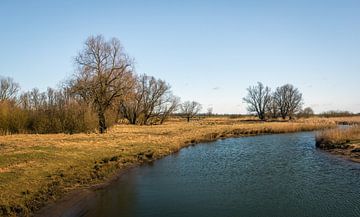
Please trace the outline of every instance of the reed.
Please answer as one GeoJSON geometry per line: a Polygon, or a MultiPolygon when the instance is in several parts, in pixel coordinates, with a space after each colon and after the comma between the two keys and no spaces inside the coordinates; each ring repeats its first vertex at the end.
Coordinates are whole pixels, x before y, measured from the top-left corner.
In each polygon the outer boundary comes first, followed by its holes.
{"type": "Polygon", "coordinates": [[[343,129],[336,129],[326,130],[321,132],[316,135],[316,146],[324,149],[332,149],[339,148],[344,149],[349,148],[350,145],[360,140],[360,125],[356,125],[351,127],[343,129]]]}

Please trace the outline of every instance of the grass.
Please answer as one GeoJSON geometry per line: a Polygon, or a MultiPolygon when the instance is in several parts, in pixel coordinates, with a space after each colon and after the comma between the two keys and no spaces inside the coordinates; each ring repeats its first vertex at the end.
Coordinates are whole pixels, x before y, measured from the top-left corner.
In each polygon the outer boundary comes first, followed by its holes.
{"type": "Polygon", "coordinates": [[[355,125],[351,127],[343,129],[334,129],[323,131],[317,134],[316,139],[316,143],[318,147],[325,149],[336,149],[334,148],[346,149],[350,147],[352,145],[356,145],[360,143],[360,125],[355,125]]]}
{"type": "Polygon", "coordinates": [[[220,138],[244,136],[263,134],[318,130],[335,126],[336,122],[331,119],[317,118],[286,122],[269,122],[247,121],[243,119],[222,117],[224,118],[207,118],[187,123],[183,120],[173,120],[163,125],[144,126],[119,125],[112,127],[107,134],[76,134],[72,135],[60,134],[38,135],[18,135],[0,136],[0,216],[9,216],[14,215],[29,216],[50,201],[55,201],[68,192],[89,187],[96,184],[102,183],[125,169],[166,156],[177,151],[183,147],[200,142],[212,141],[220,138]]]}
{"type": "Polygon", "coordinates": [[[360,125],[360,116],[351,116],[347,117],[339,117],[329,118],[334,121],[338,124],[353,125],[360,125]]]}
{"type": "Polygon", "coordinates": [[[331,153],[342,156],[355,162],[360,163],[360,125],[357,124],[350,127],[351,128],[326,130],[317,134],[316,139],[316,146],[320,148],[328,151],[331,153]]]}

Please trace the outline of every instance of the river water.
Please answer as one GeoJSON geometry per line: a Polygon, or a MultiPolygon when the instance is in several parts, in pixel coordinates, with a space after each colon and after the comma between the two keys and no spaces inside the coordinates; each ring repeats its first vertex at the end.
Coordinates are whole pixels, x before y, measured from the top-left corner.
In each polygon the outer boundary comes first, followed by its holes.
{"type": "Polygon", "coordinates": [[[98,216],[114,216],[184,217],[189,216],[202,217],[269,216],[287,217],[306,216],[314,217],[319,216],[331,217],[360,216],[360,165],[331,155],[315,148],[313,132],[286,134],[227,139],[183,149],[178,153],[157,161],[152,164],[133,169],[121,177],[118,181],[107,188],[97,192],[94,205],[83,212],[83,216],[89,217],[98,216]]]}

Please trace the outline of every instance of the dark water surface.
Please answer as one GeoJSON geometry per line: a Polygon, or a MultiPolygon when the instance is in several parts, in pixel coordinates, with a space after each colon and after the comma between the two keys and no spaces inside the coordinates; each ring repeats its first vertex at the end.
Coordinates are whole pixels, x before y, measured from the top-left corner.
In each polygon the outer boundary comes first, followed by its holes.
{"type": "Polygon", "coordinates": [[[314,148],[314,133],[305,133],[270,135],[222,140],[211,143],[199,145],[181,150],[178,154],[167,157],[150,165],[137,168],[122,176],[119,181],[107,188],[98,192],[95,201],[95,205],[85,212],[85,216],[120,216],[183,217],[188,216],[203,217],[266,216],[310,216],[314,217],[319,216],[331,217],[360,216],[360,165],[330,155],[314,148]]]}

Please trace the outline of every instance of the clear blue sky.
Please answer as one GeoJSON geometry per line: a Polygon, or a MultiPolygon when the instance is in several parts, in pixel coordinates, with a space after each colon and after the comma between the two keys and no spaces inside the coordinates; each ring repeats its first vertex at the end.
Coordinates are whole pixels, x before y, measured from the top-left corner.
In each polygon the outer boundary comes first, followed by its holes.
{"type": "Polygon", "coordinates": [[[242,101],[248,86],[260,81],[274,88],[285,83],[291,83],[300,89],[304,96],[306,106],[312,106],[316,112],[332,109],[348,110],[360,113],[360,0],[293,0],[203,1],[197,0],[169,1],[125,1],[113,0],[91,1],[87,0],[35,1],[2,0],[0,4],[0,75],[13,77],[26,90],[36,87],[44,91],[48,86],[54,87],[61,81],[70,76],[74,72],[73,58],[82,47],[85,40],[89,35],[103,34],[106,38],[115,37],[120,39],[127,52],[136,59],[136,68],[138,73],[145,73],[164,79],[171,84],[174,93],[184,100],[196,100],[203,104],[204,109],[211,106],[216,113],[246,113],[246,107],[242,101]]]}

